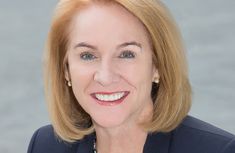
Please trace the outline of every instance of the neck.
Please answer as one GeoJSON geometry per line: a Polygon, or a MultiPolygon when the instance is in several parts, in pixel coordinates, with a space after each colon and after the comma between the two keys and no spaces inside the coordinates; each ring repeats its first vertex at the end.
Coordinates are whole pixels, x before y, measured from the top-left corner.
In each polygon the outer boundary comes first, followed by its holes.
{"type": "Polygon", "coordinates": [[[96,136],[97,141],[96,145],[98,152],[99,153],[141,153],[143,152],[143,148],[147,137],[147,132],[144,131],[137,127],[126,127],[122,129],[121,128],[117,129],[107,130],[100,130],[96,129],[96,136]]]}
{"type": "MultiPolygon", "coordinates": [[[[116,127],[109,128],[105,128],[96,124],[94,124],[96,133],[96,147],[98,151],[98,153],[142,153],[147,136],[148,133],[141,128],[139,124],[137,124],[141,122],[128,122],[126,123],[116,127]]],[[[152,113],[149,113],[153,111],[147,111],[148,113],[143,113],[140,118],[139,119],[143,121],[143,120],[147,121],[147,120],[151,119],[152,113]]]]}

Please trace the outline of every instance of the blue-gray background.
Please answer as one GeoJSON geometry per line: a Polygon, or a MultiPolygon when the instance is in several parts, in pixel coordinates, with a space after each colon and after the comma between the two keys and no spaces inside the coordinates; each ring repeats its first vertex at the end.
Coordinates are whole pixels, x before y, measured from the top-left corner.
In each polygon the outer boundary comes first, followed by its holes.
{"type": "MultiPolygon", "coordinates": [[[[14,1],[0,0],[0,103],[0,153],[11,153],[15,152],[22,153],[26,152],[29,141],[31,136],[36,129],[41,126],[49,123],[49,120],[43,91],[42,72],[42,54],[44,49],[44,45],[49,27],[53,9],[58,0],[34,0],[14,1]]],[[[165,2],[175,17],[180,28],[186,45],[190,71],[190,78],[194,92],[193,101],[193,106],[190,114],[209,122],[230,132],[235,133],[235,62],[235,0],[230,0],[165,0],[165,2]]]]}

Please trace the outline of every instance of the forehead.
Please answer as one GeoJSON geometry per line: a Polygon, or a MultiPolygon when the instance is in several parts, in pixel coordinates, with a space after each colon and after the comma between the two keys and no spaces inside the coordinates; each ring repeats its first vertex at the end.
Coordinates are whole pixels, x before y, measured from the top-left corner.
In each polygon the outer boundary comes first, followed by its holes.
{"type": "Polygon", "coordinates": [[[144,26],[139,19],[132,14],[119,4],[91,4],[91,5],[78,12],[74,15],[70,29],[72,38],[73,37],[87,39],[91,37],[92,38],[100,36],[110,38],[110,34],[112,36],[111,38],[129,39],[140,38],[138,39],[146,38],[147,36],[147,31],[144,26]]]}

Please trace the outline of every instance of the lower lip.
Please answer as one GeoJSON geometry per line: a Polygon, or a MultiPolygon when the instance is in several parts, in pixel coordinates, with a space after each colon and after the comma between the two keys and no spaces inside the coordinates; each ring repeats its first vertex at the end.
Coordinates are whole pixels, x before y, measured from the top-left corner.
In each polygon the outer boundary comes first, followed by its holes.
{"type": "Polygon", "coordinates": [[[104,101],[98,100],[93,94],[92,96],[98,104],[102,105],[103,106],[114,106],[119,104],[123,102],[125,98],[129,95],[129,92],[125,92],[125,96],[124,96],[120,99],[113,101],[104,101]]]}

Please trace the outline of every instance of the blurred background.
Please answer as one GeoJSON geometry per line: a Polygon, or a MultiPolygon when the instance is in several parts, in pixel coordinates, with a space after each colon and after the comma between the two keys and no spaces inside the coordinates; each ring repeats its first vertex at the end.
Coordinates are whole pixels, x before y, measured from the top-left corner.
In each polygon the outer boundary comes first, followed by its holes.
{"type": "MultiPolygon", "coordinates": [[[[30,139],[34,131],[41,126],[50,123],[47,111],[43,88],[42,73],[42,56],[45,42],[48,31],[53,10],[57,0],[34,0],[14,1],[0,0],[0,79],[0,153],[11,153],[15,152],[22,153],[26,152],[30,139]]],[[[233,0],[170,0],[163,0],[171,11],[177,22],[181,30],[187,51],[187,55],[189,63],[190,79],[193,89],[193,105],[190,114],[235,134],[235,33],[235,1],[233,0]]]]}

